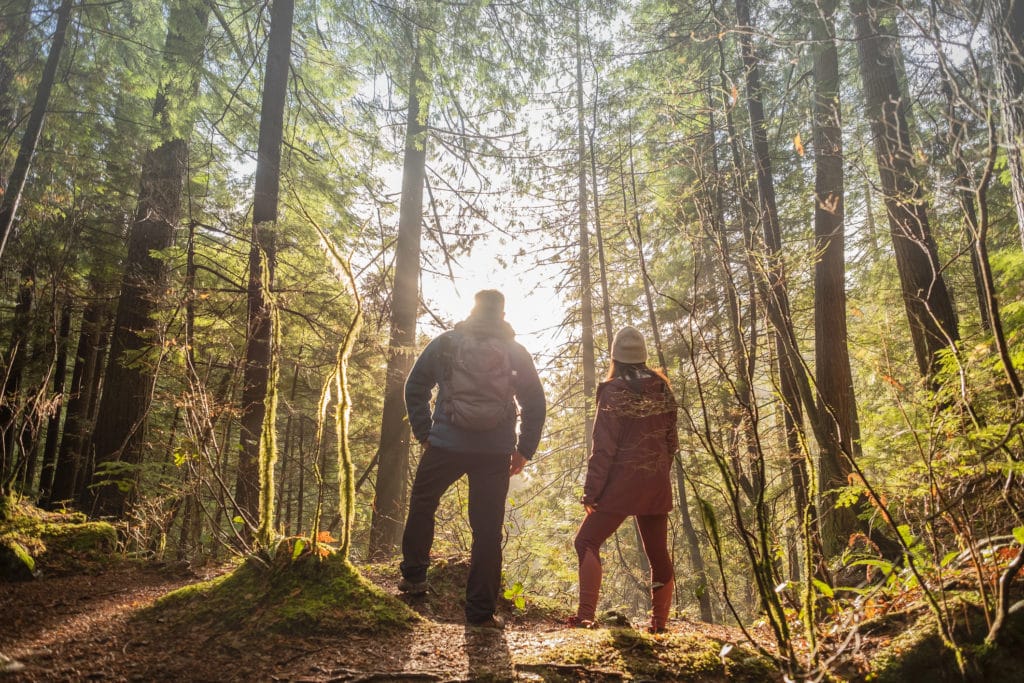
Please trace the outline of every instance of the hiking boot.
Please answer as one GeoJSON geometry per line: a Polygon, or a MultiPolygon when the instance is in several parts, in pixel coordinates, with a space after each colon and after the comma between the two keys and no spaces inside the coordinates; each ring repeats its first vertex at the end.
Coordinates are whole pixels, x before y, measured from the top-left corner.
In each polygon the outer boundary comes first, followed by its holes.
{"type": "Polygon", "coordinates": [[[503,619],[496,615],[492,615],[481,620],[473,621],[467,620],[467,626],[474,628],[501,630],[505,629],[505,623],[503,619]]]}
{"type": "Polygon", "coordinates": [[[398,582],[397,586],[399,591],[408,595],[415,596],[422,595],[428,592],[429,588],[429,584],[426,580],[420,581],[413,581],[404,577],[398,582]]]}
{"type": "Polygon", "coordinates": [[[571,628],[593,629],[597,626],[593,620],[578,617],[580,616],[572,615],[565,621],[566,625],[571,628]]]}

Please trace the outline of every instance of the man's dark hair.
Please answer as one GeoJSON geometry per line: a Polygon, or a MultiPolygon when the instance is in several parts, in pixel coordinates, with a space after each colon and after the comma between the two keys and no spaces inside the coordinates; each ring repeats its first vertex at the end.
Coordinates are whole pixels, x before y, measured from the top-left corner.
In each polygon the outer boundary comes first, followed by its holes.
{"type": "Polygon", "coordinates": [[[502,319],[504,315],[504,309],[505,299],[503,295],[500,291],[493,289],[479,290],[475,295],[475,304],[470,315],[477,317],[498,320],[502,319]]]}

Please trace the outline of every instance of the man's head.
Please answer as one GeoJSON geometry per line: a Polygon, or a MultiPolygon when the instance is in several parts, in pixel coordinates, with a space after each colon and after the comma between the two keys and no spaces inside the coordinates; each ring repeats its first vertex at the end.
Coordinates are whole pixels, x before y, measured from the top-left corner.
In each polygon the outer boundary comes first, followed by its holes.
{"type": "Polygon", "coordinates": [[[504,309],[505,299],[503,295],[500,291],[492,289],[478,291],[475,295],[475,303],[471,313],[472,317],[491,320],[502,320],[504,317],[504,309]]]}

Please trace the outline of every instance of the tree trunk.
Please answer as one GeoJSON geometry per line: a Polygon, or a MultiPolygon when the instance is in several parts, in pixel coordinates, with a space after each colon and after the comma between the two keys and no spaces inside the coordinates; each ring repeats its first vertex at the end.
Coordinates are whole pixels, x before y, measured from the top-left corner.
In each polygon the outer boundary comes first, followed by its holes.
{"type": "Polygon", "coordinates": [[[22,138],[19,150],[0,205],[0,261],[7,244],[24,189],[31,164],[41,133],[48,104],[56,78],[56,73],[65,41],[74,0],[63,0],[57,12],[57,23],[34,103],[22,138]]]}
{"type": "Polygon", "coordinates": [[[56,346],[53,369],[53,384],[52,395],[57,405],[48,421],[40,475],[39,494],[38,498],[40,506],[45,507],[49,505],[56,466],[57,447],[59,442],[62,409],[66,404],[64,393],[67,365],[67,351],[70,333],[72,314],[70,302],[66,300],[62,307],[59,329],[55,339],[56,346]]]}
{"type": "MultiPolygon", "coordinates": [[[[17,2],[8,2],[4,4],[3,14],[0,18],[0,35],[5,37],[0,49],[0,138],[5,138],[14,128],[17,122],[17,104],[11,92],[15,79],[17,64],[24,50],[26,33],[33,7],[31,2],[21,0],[17,2]]],[[[4,180],[0,175],[0,187],[6,187],[4,180]]]]}
{"type": "Polygon", "coordinates": [[[336,375],[336,434],[338,458],[338,483],[339,493],[338,514],[341,521],[339,537],[339,554],[347,561],[351,553],[352,532],[355,521],[355,474],[349,438],[352,402],[348,381],[348,363],[360,333],[363,322],[363,309],[356,282],[350,263],[343,261],[340,255],[336,253],[337,262],[343,266],[350,285],[355,308],[351,321],[337,352],[336,375]]]}
{"type": "Polygon", "coordinates": [[[591,273],[590,240],[588,225],[587,153],[583,83],[582,14],[579,0],[575,5],[575,44],[578,176],[578,207],[581,329],[581,361],[583,373],[584,439],[585,445],[584,456],[589,457],[591,451],[593,422],[591,415],[591,401],[596,391],[596,376],[591,273]]]}
{"type": "Polygon", "coordinates": [[[406,416],[404,398],[404,384],[415,358],[416,324],[419,302],[420,251],[425,175],[427,132],[426,126],[427,108],[425,104],[421,107],[421,98],[429,87],[420,63],[421,53],[417,36],[410,75],[398,236],[391,310],[389,349],[380,439],[377,455],[377,475],[369,543],[369,557],[375,561],[393,557],[400,543],[407,500],[410,430],[406,416]]]}
{"type": "Polygon", "coordinates": [[[912,151],[907,128],[906,101],[901,95],[896,67],[899,46],[894,38],[881,30],[879,0],[851,0],[867,115],[874,139],[876,160],[887,209],[896,262],[918,367],[922,376],[932,378],[937,370],[938,353],[955,348],[959,335],[956,314],[942,274],[935,243],[931,233],[924,190],[914,178],[912,151]]]}
{"type": "Polygon", "coordinates": [[[276,458],[275,432],[278,328],[271,294],[273,290],[276,255],[276,225],[278,214],[281,156],[291,50],[294,7],[294,0],[274,0],[271,12],[271,23],[261,108],[253,209],[253,236],[249,259],[247,346],[244,365],[240,425],[240,452],[235,496],[239,514],[257,524],[260,547],[268,548],[273,537],[274,501],[273,470],[276,458]]]}
{"type": "Polygon", "coordinates": [[[594,211],[595,234],[599,266],[599,278],[601,289],[602,316],[606,338],[605,341],[610,355],[610,349],[613,336],[613,329],[611,318],[608,281],[607,276],[607,268],[600,217],[600,206],[598,189],[595,146],[594,141],[594,132],[592,129],[589,140],[589,150],[591,166],[591,177],[594,211]]]}
{"type": "MultiPolygon", "coordinates": [[[[730,338],[736,375],[735,381],[735,394],[740,405],[733,422],[733,436],[729,449],[733,469],[748,500],[753,502],[759,495],[748,471],[760,456],[757,435],[757,405],[753,389],[759,339],[759,322],[756,277],[751,256],[755,249],[753,229],[757,221],[755,202],[756,187],[742,179],[749,176],[745,171],[731,106],[725,106],[726,133],[733,167],[734,191],[740,204],[739,218],[743,246],[748,256],[744,260],[744,272],[747,295],[747,318],[749,326],[749,336],[744,343],[743,332],[743,316],[740,305],[740,297],[731,274],[730,242],[725,229],[725,204],[720,194],[716,198],[715,217],[719,227],[716,232],[721,245],[719,259],[723,274],[723,285],[727,291],[727,303],[730,320],[730,338]],[[745,457],[741,457],[741,448],[745,449],[745,457]]],[[[724,45],[719,39],[719,79],[723,93],[728,92],[728,79],[725,67],[724,45]]],[[[713,156],[713,170],[717,173],[717,158],[713,156]]],[[[714,104],[709,101],[709,113],[715,110],[714,104]]],[[[709,117],[709,126],[714,129],[713,117],[709,117]]]]}
{"type": "Polygon", "coordinates": [[[989,315],[981,263],[978,259],[978,250],[976,246],[979,231],[978,211],[974,201],[978,194],[971,184],[971,176],[965,163],[961,145],[967,132],[967,127],[956,112],[956,103],[953,98],[953,92],[948,73],[942,68],[943,87],[946,97],[946,115],[949,120],[949,133],[945,137],[946,154],[953,167],[953,190],[964,214],[964,231],[971,249],[971,273],[974,277],[974,291],[978,301],[978,310],[981,316],[981,327],[986,333],[992,330],[992,320],[989,315]]]}
{"type": "Polygon", "coordinates": [[[1024,246],[1024,0],[989,0],[983,4],[987,9],[990,20],[990,32],[994,40],[999,80],[1000,100],[1002,115],[1003,144],[1006,148],[1008,168],[1018,223],[1020,241],[1024,246]]]}
{"type": "MultiPolygon", "coordinates": [[[[815,159],[815,250],[818,255],[814,270],[815,364],[819,414],[833,424],[837,440],[823,443],[819,455],[818,487],[821,495],[821,515],[819,520],[809,498],[798,502],[798,517],[812,526],[807,531],[816,536],[815,526],[819,525],[822,550],[827,558],[842,553],[848,539],[857,529],[856,509],[850,506],[836,507],[836,489],[847,485],[852,468],[845,454],[853,453],[854,422],[857,418],[848,345],[845,282],[845,200],[838,60],[834,23],[836,0],[824,0],[807,10],[812,19],[814,91],[813,116],[813,136],[815,159]]],[[[793,478],[808,476],[805,468],[793,467],[793,478]]]]}
{"type": "Polygon", "coordinates": [[[652,331],[652,337],[659,366],[664,372],[668,369],[656,315],[652,291],[652,281],[648,272],[643,240],[642,229],[636,184],[636,176],[634,164],[632,130],[630,125],[629,151],[630,179],[635,231],[635,243],[643,286],[649,321],[652,331]]]}
{"type": "MultiPolygon", "coordinates": [[[[295,409],[291,408],[285,422],[283,446],[280,455],[280,478],[278,482],[277,498],[279,502],[275,517],[275,526],[281,529],[284,522],[284,535],[290,535],[287,526],[287,522],[291,501],[286,485],[290,483],[289,469],[293,444],[292,436],[296,414],[295,409]]],[[[288,402],[291,407],[295,405],[300,367],[298,362],[302,351],[301,345],[296,354],[293,366],[293,374],[290,385],[288,402]]]]}
{"type": "MultiPolygon", "coordinates": [[[[775,340],[787,451],[794,468],[801,470],[801,480],[807,481],[806,467],[802,445],[802,413],[796,373],[803,372],[802,361],[797,355],[783,264],[781,258],[782,244],[760,81],[760,64],[752,42],[752,28],[748,0],[736,0],[736,7],[740,30],[740,44],[746,79],[747,105],[750,121],[760,215],[765,248],[762,284],[768,315],[775,330],[775,340]]],[[[763,458],[758,458],[753,478],[755,489],[758,493],[758,505],[762,504],[764,481],[763,458]]]]}
{"type": "Polygon", "coordinates": [[[143,166],[136,214],[128,236],[128,248],[102,396],[92,441],[95,457],[94,468],[89,478],[94,484],[89,495],[93,513],[123,517],[134,491],[134,485],[126,491],[95,475],[103,463],[122,461],[130,465],[138,465],[143,457],[144,423],[150,406],[156,356],[160,351],[144,338],[163,287],[165,268],[163,261],[151,253],[170,247],[182,210],[181,195],[187,173],[188,138],[194,122],[187,114],[198,91],[200,68],[204,50],[192,42],[195,36],[204,35],[210,5],[202,0],[178,0],[171,10],[165,47],[162,82],[154,103],[153,116],[161,131],[162,142],[147,153],[143,166]]]}
{"type": "Polygon", "coordinates": [[[27,359],[29,339],[29,326],[35,295],[35,267],[27,262],[20,271],[18,295],[13,317],[11,335],[4,370],[3,392],[0,398],[0,477],[0,493],[11,493],[11,487],[19,475],[21,463],[27,455],[24,451],[24,444],[18,426],[25,414],[25,402],[21,394],[21,386],[27,359]]]}
{"type": "Polygon", "coordinates": [[[91,418],[90,406],[92,402],[89,398],[95,389],[102,332],[107,320],[106,305],[97,298],[87,303],[83,313],[71,383],[65,414],[64,426],[59,447],[50,498],[51,503],[76,501],[76,482],[82,475],[83,452],[91,418]]]}
{"type": "Polygon", "coordinates": [[[695,528],[689,508],[685,477],[681,457],[676,453],[674,467],[679,498],[679,511],[681,524],[692,571],[697,580],[695,591],[700,611],[701,620],[708,623],[714,623],[714,615],[709,593],[711,589],[706,568],[701,551],[700,541],[695,528]]]}

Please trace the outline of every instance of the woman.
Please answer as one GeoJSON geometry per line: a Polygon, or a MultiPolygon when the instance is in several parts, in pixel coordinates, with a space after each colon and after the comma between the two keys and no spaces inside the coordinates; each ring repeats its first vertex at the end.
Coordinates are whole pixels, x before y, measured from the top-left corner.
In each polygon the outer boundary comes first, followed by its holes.
{"type": "Polygon", "coordinates": [[[678,448],[676,403],[666,377],[646,366],[647,354],[644,338],[636,328],[626,326],[616,334],[612,346],[612,361],[607,378],[597,389],[597,411],[593,431],[593,450],[589,461],[582,502],[587,514],[574,540],[579,562],[579,604],[577,614],[569,620],[573,626],[590,627],[594,624],[602,573],[599,549],[628,516],[635,515],[651,570],[652,619],[648,631],[655,633],[664,631],[671,604],[674,579],[667,543],[668,513],[673,506],[670,478],[672,459],[678,448]]]}

